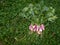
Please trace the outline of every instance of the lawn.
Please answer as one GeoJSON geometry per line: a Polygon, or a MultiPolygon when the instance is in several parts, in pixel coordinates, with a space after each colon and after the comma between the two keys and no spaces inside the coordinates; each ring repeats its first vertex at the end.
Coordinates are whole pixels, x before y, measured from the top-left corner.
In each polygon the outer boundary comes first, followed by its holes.
{"type": "Polygon", "coordinates": [[[29,26],[31,23],[31,22],[28,18],[22,17],[25,15],[21,15],[24,13],[21,14],[22,11],[24,7],[25,7],[32,3],[33,4],[41,3],[39,2],[42,0],[0,0],[0,45],[60,45],[60,0],[43,0],[45,5],[48,7],[50,7],[50,6],[54,8],[55,10],[55,14],[57,17],[57,19],[53,22],[49,22],[49,25],[45,27],[45,30],[44,30],[42,35],[36,34],[35,32],[33,33],[29,30],[29,26]]]}

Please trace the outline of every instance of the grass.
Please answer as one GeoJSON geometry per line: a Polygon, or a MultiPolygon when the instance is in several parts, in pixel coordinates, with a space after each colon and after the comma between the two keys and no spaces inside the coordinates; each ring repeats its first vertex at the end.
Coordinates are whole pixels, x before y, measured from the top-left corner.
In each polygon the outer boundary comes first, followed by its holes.
{"type": "Polygon", "coordinates": [[[60,17],[59,19],[60,15],[60,5],[59,7],[60,3],[60,0],[45,0],[45,4],[48,6],[51,6],[55,8],[56,10],[55,14],[57,15],[58,19],[54,22],[53,23],[49,23],[49,27],[48,25],[47,27],[43,34],[42,38],[40,37],[41,36],[34,33],[33,34],[29,34],[30,32],[28,26],[29,28],[30,22],[30,21],[25,18],[24,18],[20,16],[19,16],[22,9],[30,3],[33,3],[34,4],[39,2],[41,0],[15,0],[17,1],[13,0],[0,0],[0,45],[60,45],[60,17]]]}

